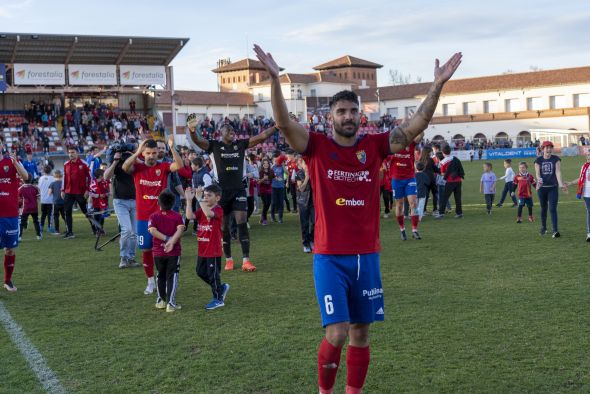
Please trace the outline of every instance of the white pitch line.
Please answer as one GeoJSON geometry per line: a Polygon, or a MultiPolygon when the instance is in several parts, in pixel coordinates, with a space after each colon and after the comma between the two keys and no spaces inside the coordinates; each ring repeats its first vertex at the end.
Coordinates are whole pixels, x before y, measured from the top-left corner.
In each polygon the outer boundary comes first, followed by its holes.
{"type": "Polygon", "coordinates": [[[39,381],[47,393],[56,394],[63,394],[67,393],[59,381],[56,375],[48,366],[45,360],[41,354],[29,340],[21,327],[17,324],[0,300],[0,321],[9,335],[13,342],[22,354],[39,381]]]}

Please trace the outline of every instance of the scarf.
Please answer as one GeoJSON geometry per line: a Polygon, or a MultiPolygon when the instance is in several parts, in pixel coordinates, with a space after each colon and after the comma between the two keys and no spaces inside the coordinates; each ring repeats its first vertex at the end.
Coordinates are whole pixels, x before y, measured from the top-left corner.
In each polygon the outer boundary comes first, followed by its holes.
{"type": "Polygon", "coordinates": [[[581,199],[582,194],[588,168],[590,165],[590,163],[586,162],[582,167],[580,175],[578,182],[577,195],[575,196],[579,199],[581,199]]]}

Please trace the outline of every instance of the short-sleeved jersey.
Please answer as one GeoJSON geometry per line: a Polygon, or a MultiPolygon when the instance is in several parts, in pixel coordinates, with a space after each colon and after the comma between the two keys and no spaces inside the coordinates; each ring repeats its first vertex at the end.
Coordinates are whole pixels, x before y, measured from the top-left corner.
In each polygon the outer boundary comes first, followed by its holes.
{"type": "Polygon", "coordinates": [[[519,173],[514,177],[513,181],[516,186],[516,194],[518,198],[530,198],[532,195],[532,186],[536,183],[534,178],[531,174],[527,172],[528,173],[519,173]]]}
{"type": "Polygon", "coordinates": [[[198,225],[197,230],[198,252],[198,257],[220,257],[222,254],[222,230],[221,230],[223,215],[223,209],[218,205],[212,208],[212,210],[215,216],[209,220],[201,208],[198,208],[195,214],[198,225]]]}
{"type": "Polygon", "coordinates": [[[249,139],[233,141],[231,144],[226,144],[220,141],[213,140],[209,142],[209,146],[208,153],[210,154],[212,169],[211,174],[213,179],[217,181],[223,190],[241,189],[245,187],[244,180],[246,176],[244,162],[245,152],[249,145],[249,139]]]}
{"type": "MultiPolygon", "coordinates": [[[[160,210],[153,213],[149,216],[148,228],[154,228],[164,235],[171,237],[175,234],[179,226],[185,226],[181,215],[174,211],[162,211],[160,210]]],[[[181,245],[180,238],[174,245],[170,252],[165,252],[164,250],[165,242],[153,236],[153,246],[152,250],[154,256],[181,256],[181,245]]]]}
{"type": "Polygon", "coordinates": [[[415,178],[415,170],[414,166],[415,160],[415,151],[416,143],[412,141],[407,147],[399,152],[395,153],[391,155],[390,168],[390,178],[393,180],[403,180],[415,178]]]}
{"type": "Polygon", "coordinates": [[[316,215],[314,251],[319,254],[357,254],[374,253],[380,251],[379,228],[379,219],[380,205],[379,201],[380,187],[379,173],[382,161],[390,154],[389,133],[360,136],[354,146],[344,147],[322,134],[311,132],[303,159],[308,163],[316,215]]]}
{"type": "Polygon", "coordinates": [[[18,194],[19,182],[17,176],[16,168],[9,157],[3,157],[0,161],[0,218],[11,218],[19,216],[19,199],[18,194]]]}
{"type": "Polygon", "coordinates": [[[92,206],[94,210],[103,210],[108,208],[108,195],[110,191],[110,185],[108,181],[104,180],[98,181],[95,177],[91,182],[89,190],[90,194],[92,198],[92,206]],[[100,197],[101,195],[105,195],[105,197],[100,197]]]}
{"type": "Polygon", "coordinates": [[[38,201],[40,194],[40,192],[37,186],[30,184],[23,184],[18,190],[18,194],[19,200],[22,200],[23,213],[34,213],[38,212],[38,201]]]}
{"type": "Polygon", "coordinates": [[[137,220],[148,220],[151,214],[159,210],[157,202],[160,194],[167,186],[167,178],[170,171],[170,163],[164,162],[159,162],[155,165],[151,167],[142,162],[136,161],[133,174],[136,193],[137,220]]]}
{"type": "Polygon", "coordinates": [[[551,187],[558,186],[558,182],[556,174],[556,164],[562,160],[556,155],[551,155],[549,159],[545,159],[544,156],[538,156],[534,163],[540,165],[540,173],[542,181],[542,187],[551,187]]]}

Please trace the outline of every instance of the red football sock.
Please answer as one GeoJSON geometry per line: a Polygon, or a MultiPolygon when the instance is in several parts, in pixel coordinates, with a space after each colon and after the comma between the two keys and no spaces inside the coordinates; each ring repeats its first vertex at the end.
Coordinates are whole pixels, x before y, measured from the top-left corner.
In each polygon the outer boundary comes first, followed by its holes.
{"type": "Polygon", "coordinates": [[[419,216],[417,215],[412,215],[411,218],[412,225],[412,229],[413,231],[417,231],[419,222],[419,216]]]}
{"type": "Polygon", "coordinates": [[[10,282],[12,278],[12,274],[14,270],[15,260],[16,256],[14,255],[5,255],[4,258],[4,281],[6,282],[10,282]]]}
{"type": "Polygon", "coordinates": [[[152,250],[148,250],[150,251],[143,251],[142,256],[143,265],[145,273],[148,278],[152,278],[154,275],[154,260],[152,250]]]}
{"type": "Polygon", "coordinates": [[[400,216],[396,216],[398,224],[399,224],[400,228],[400,230],[404,230],[405,228],[404,220],[404,216],[402,215],[400,216]]]}
{"type": "Polygon", "coordinates": [[[370,359],[370,351],[368,346],[363,348],[350,345],[348,347],[346,360],[347,370],[347,386],[346,393],[359,393],[361,388],[363,388],[369,365],[370,359]]]}
{"type": "Polygon", "coordinates": [[[318,352],[318,384],[321,392],[331,393],[334,385],[340,361],[342,347],[338,348],[329,343],[325,337],[321,343],[318,352]]]}

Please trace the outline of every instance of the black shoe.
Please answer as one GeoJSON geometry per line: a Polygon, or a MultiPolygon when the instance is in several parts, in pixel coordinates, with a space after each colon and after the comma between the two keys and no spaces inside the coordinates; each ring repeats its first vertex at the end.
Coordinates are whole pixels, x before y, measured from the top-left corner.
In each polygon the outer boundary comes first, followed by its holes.
{"type": "Polygon", "coordinates": [[[457,219],[463,218],[463,214],[456,214],[455,217],[457,219]]]}
{"type": "Polygon", "coordinates": [[[547,231],[546,228],[542,227],[539,232],[540,234],[541,235],[545,235],[547,231]]]}
{"type": "Polygon", "coordinates": [[[402,241],[406,241],[407,239],[406,231],[405,230],[401,230],[400,233],[400,237],[402,241]]]}
{"type": "Polygon", "coordinates": [[[558,231],[554,231],[556,232],[553,232],[552,238],[559,238],[561,236],[559,232],[558,231]]]}
{"type": "Polygon", "coordinates": [[[495,207],[499,207],[499,208],[503,206],[503,204],[499,203],[495,205],[497,206],[495,207]]]}
{"type": "Polygon", "coordinates": [[[421,240],[422,239],[418,231],[412,231],[412,237],[417,240],[421,240]]]}
{"type": "Polygon", "coordinates": [[[72,232],[68,232],[62,237],[65,239],[70,239],[75,238],[75,236],[72,232]]]}
{"type": "Polygon", "coordinates": [[[590,233],[587,235],[586,242],[590,242],[590,233]]]}
{"type": "Polygon", "coordinates": [[[511,207],[513,208],[518,206],[517,202],[516,204],[515,202],[511,207]]]}

